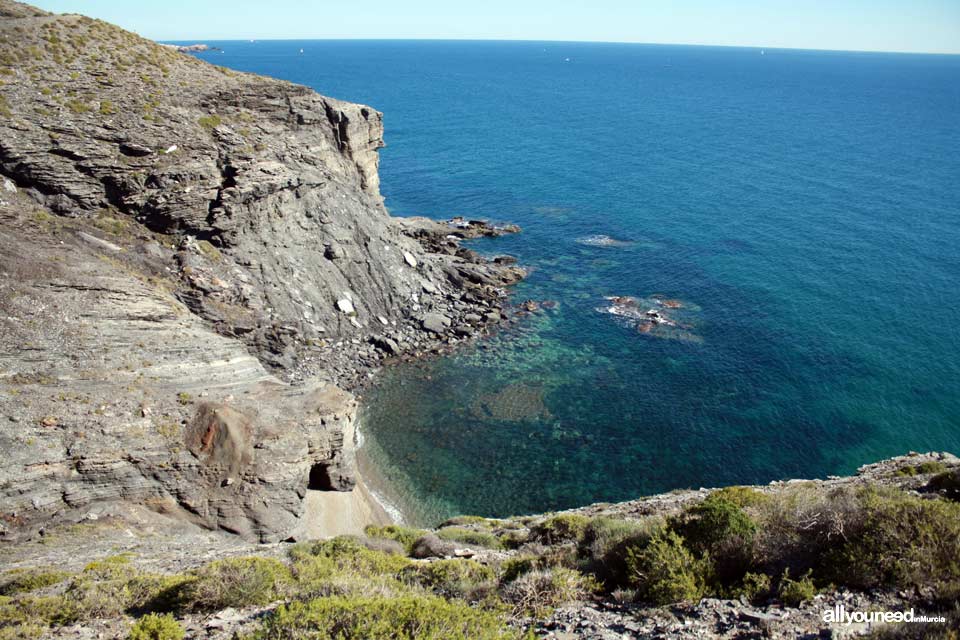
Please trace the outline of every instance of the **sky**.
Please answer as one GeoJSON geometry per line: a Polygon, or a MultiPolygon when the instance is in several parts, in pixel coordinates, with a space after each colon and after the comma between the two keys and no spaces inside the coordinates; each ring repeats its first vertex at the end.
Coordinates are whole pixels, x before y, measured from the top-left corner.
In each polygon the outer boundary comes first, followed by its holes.
{"type": "Polygon", "coordinates": [[[960,0],[576,0],[483,0],[475,3],[452,0],[364,0],[360,2],[321,0],[135,0],[33,0],[33,4],[50,11],[79,13],[103,19],[155,40],[290,39],[489,39],[630,42],[881,51],[960,53],[960,0]]]}

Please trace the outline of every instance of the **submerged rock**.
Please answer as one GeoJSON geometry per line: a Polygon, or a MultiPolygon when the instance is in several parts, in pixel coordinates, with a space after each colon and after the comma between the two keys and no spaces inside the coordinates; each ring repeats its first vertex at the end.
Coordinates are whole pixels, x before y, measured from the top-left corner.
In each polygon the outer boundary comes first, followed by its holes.
{"type": "Polygon", "coordinates": [[[638,333],[659,338],[693,342],[702,342],[702,337],[696,333],[696,327],[700,324],[699,309],[696,305],[675,299],[667,299],[662,296],[653,296],[646,298],[636,298],[629,296],[610,296],[605,298],[607,304],[598,307],[596,311],[620,318],[626,323],[635,327],[638,333]]]}
{"type": "Polygon", "coordinates": [[[615,239],[607,235],[599,234],[580,237],[576,239],[576,242],[583,245],[597,247],[623,247],[632,244],[632,242],[615,239]]]}

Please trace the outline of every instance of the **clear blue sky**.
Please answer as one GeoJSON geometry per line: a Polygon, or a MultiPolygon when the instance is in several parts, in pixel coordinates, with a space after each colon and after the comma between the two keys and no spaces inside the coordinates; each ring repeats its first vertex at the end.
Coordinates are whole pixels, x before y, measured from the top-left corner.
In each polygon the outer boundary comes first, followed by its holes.
{"type": "Polygon", "coordinates": [[[384,38],[441,39],[507,39],[673,43],[829,49],[960,53],[960,0],[562,0],[484,0],[469,3],[452,0],[275,0],[267,2],[260,0],[33,0],[35,4],[50,11],[82,13],[104,19],[157,40],[384,38]]]}

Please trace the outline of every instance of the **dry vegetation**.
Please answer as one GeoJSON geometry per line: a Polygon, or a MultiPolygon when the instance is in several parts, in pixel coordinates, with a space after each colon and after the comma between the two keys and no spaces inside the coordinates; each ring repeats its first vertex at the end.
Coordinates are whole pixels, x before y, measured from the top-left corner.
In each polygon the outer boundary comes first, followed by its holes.
{"type": "Polygon", "coordinates": [[[960,504],[947,499],[922,497],[896,489],[847,486],[832,492],[803,484],[770,494],[737,487],[720,490],[670,518],[655,516],[635,520],[560,514],[524,526],[520,520],[457,519],[437,532],[442,539],[462,540],[469,531],[488,547],[515,547],[512,552],[488,554],[483,563],[467,558],[417,560],[409,557],[430,532],[399,526],[369,527],[365,536],[291,545],[285,561],[254,556],[220,560],[183,574],[161,575],[139,572],[125,555],[90,564],[76,576],[49,569],[7,572],[0,587],[0,638],[37,637],[49,628],[97,617],[128,616],[134,624],[132,637],[179,638],[178,616],[278,603],[252,637],[264,639],[340,633],[342,638],[392,638],[399,628],[418,638],[520,638],[521,621],[545,617],[554,606],[592,598],[660,605],[710,596],[745,598],[757,604],[776,601],[792,607],[812,598],[818,591],[842,586],[858,590],[893,589],[913,592],[917,608],[951,614],[960,594],[960,504]]]}

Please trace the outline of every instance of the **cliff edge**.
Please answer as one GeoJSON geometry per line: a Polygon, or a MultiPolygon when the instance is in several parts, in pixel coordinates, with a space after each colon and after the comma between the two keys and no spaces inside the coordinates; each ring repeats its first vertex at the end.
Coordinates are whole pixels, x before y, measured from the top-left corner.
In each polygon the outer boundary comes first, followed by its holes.
{"type": "Polygon", "coordinates": [[[0,326],[0,441],[10,456],[0,468],[0,536],[35,536],[52,523],[78,521],[106,502],[127,501],[260,541],[282,540],[301,528],[308,490],[352,492],[356,483],[352,439],[356,403],[349,391],[389,360],[437,352],[482,333],[499,320],[507,286],[523,276],[521,268],[486,261],[459,245],[458,237],[501,233],[489,224],[457,226],[420,219],[391,219],[379,193],[378,150],[383,144],[382,114],[369,107],[326,98],[303,86],[220,68],[100,21],[77,15],[52,15],[4,0],[0,2],[0,326]]]}

